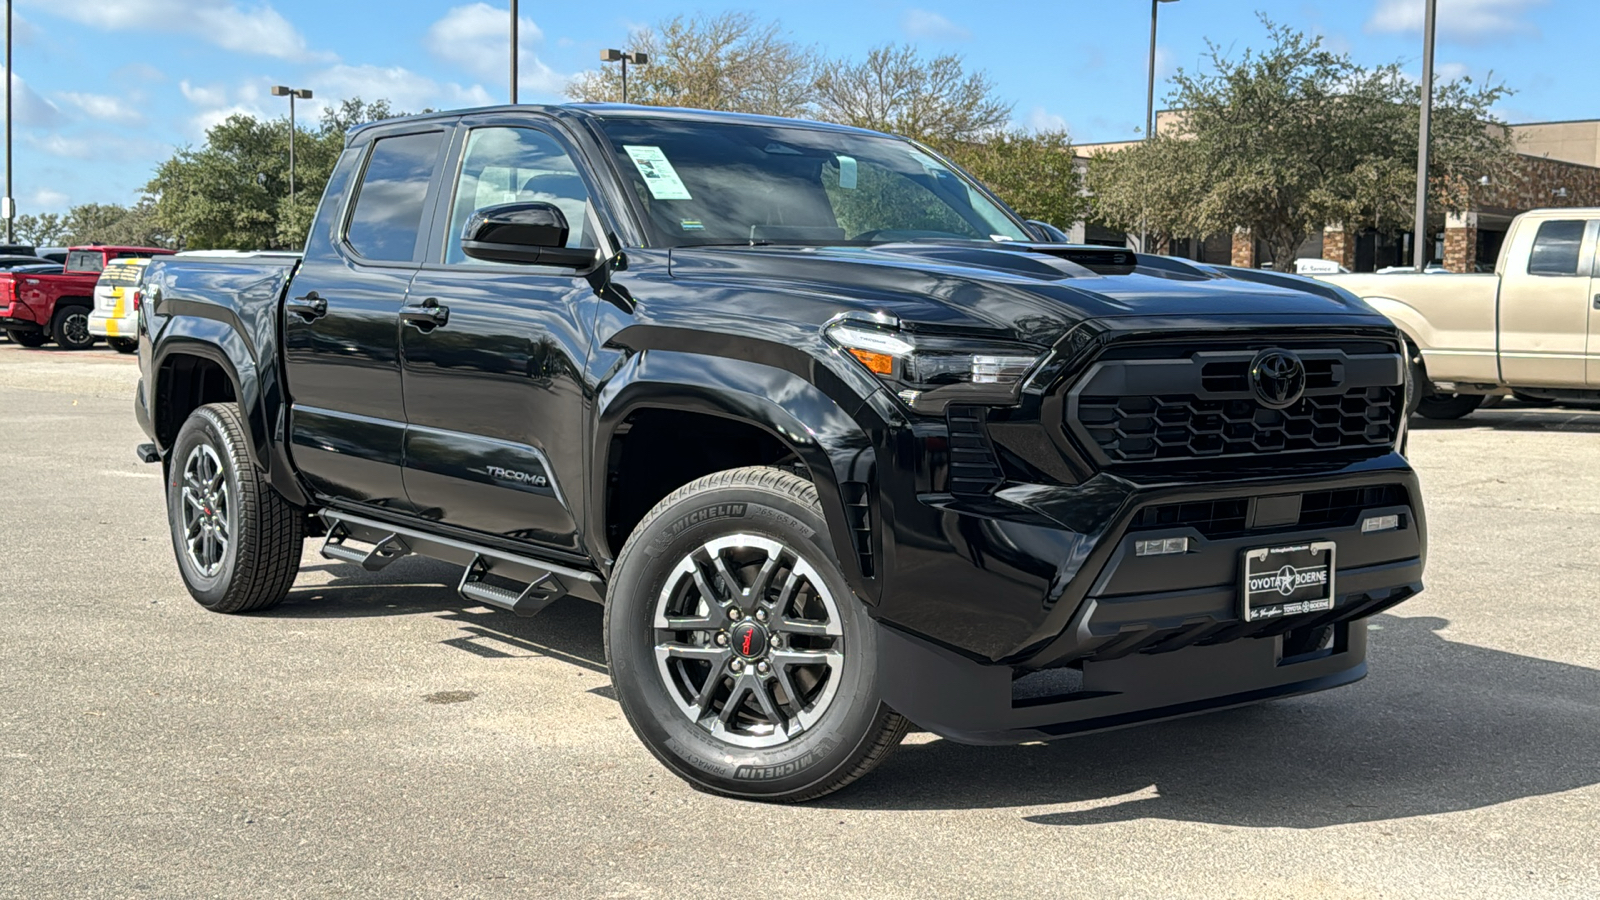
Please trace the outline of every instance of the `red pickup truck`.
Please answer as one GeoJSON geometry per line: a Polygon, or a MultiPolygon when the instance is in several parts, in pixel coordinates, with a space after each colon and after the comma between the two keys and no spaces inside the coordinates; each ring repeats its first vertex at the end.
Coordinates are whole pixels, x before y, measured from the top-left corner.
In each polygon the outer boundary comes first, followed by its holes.
{"type": "Polygon", "coordinates": [[[90,245],[69,248],[65,271],[58,275],[0,272],[0,326],[11,340],[25,347],[40,347],[53,338],[64,349],[86,349],[97,339],[89,332],[88,321],[92,309],[95,285],[108,261],[125,257],[148,257],[175,253],[168,248],[90,245]]]}

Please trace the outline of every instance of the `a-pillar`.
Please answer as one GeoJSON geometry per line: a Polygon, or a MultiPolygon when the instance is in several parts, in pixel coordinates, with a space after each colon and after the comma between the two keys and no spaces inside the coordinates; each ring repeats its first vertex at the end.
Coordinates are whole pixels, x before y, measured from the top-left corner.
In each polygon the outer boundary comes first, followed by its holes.
{"type": "Polygon", "coordinates": [[[1475,212],[1447,214],[1445,227],[1443,265],[1447,271],[1455,273],[1469,273],[1474,271],[1476,265],[1478,218],[1475,212]]]}
{"type": "Polygon", "coordinates": [[[1254,268],[1256,264],[1255,243],[1252,232],[1248,229],[1236,228],[1232,236],[1231,265],[1244,268],[1254,268]]]}
{"type": "Polygon", "coordinates": [[[1322,259],[1335,262],[1346,269],[1353,271],[1355,267],[1355,236],[1340,224],[1332,224],[1324,227],[1322,259]]]}

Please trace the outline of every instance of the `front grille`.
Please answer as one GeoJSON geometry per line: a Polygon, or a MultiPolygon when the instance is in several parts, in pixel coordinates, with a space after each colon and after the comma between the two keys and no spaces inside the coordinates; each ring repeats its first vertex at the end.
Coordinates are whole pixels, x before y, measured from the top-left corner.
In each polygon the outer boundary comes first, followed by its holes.
{"type": "Polygon", "coordinates": [[[1066,426],[1109,464],[1147,463],[1291,453],[1355,451],[1369,454],[1386,451],[1396,441],[1404,406],[1402,357],[1395,353],[1347,353],[1338,349],[1299,351],[1306,373],[1304,394],[1284,410],[1268,407],[1255,396],[1248,377],[1253,350],[1195,352],[1173,359],[1113,359],[1097,362],[1068,395],[1066,426]]]}
{"type": "MultiPolygon", "coordinates": [[[[1208,539],[1221,539],[1240,536],[1255,530],[1250,527],[1250,497],[1239,497],[1147,506],[1136,513],[1129,527],[1130,531],[1152,531],[1183,527],[1192,528],[1208,539]]],[[[1379,485],[1354,488],[1307,492],[1300,495],[1300,511],[1297,521],[1291,525],[1276,526],[1274,530],[1351,527],[1364,510],[1409,505],[1407,490],[1402,485],[1379,485]]]]}

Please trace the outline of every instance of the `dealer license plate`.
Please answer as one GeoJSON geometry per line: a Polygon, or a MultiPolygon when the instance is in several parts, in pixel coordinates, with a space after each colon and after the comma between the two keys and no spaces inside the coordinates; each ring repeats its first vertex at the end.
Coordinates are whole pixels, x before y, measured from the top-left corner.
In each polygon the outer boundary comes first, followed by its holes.
{"type": "Polygon", "coordinates": [[[1328,540],[1249,550],[1244,553],[1243,576],[1243,616],[1246,621],[1258,621],[1330,610],[1333,606],[1336,544],[1328,540]]]}

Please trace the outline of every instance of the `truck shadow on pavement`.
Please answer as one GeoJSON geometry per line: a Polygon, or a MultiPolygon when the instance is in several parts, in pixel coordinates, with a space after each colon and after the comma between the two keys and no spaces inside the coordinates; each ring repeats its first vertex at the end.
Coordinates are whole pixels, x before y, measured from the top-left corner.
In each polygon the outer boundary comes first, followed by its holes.
{"type": "Polygon", "coordinates": [[[1408,424],[1411,429],[1419,431],[1442,431],[1484,429],[1506,431],[1600,433],[1600,411],[1573,409],[1555,409],[1540,407],[1502,405],[1489,409],[1479,410],[1462,419],[1450,420],[1435,420],[1414,416],[1408,424]]]}
{"type": "Polygon", "coordinates": [[[1308,828],[1468,810],[1600,783],[1600,671],[1453,642],[1435,633],[1449,624],[1440,618],[1375,616],[1371,643],[1372,675],[1359,685],[1327,693],[1134,729],[1015,747],[968,747],[941,740],[905,746],[855,789],[822,803],[840,808],[895,809],[1031,808],[1023,818],[1040,825],[1089,825],[1145,819],[1164,819],[1240,826],[1308,828]]]}
{"type": "MultiPolygon", "coordinates": [[[[1372,676],[1356,685],[1336,691],[1138,728],[1012,747],[973,747],[918,734],[860,783],[811,805],[844,810],[942,810],[1016,808],[1027,821],[1042,825],[1093,825],[1153,818],[1252,827],[1311,828],[1475,809],[1600,784],[1600,670],[1452,642],[1436,633],[1449,625],[1443,618],[1380,615],[1371,621],[1372,676]]],[[[270,616],[326,618],[436,613],[461,628],[445,645],[488,658],[550,657],[605,674],[601,607],[582,600],[562,599],[532,619],[470,607],[454,591],[458,567],[410,557],[375,575],[345,564],[307,566],[335,574],[330,584],[298,587],[270,616]]],[[[593,692],[614,698],[608,687],[593,692]]]]}

